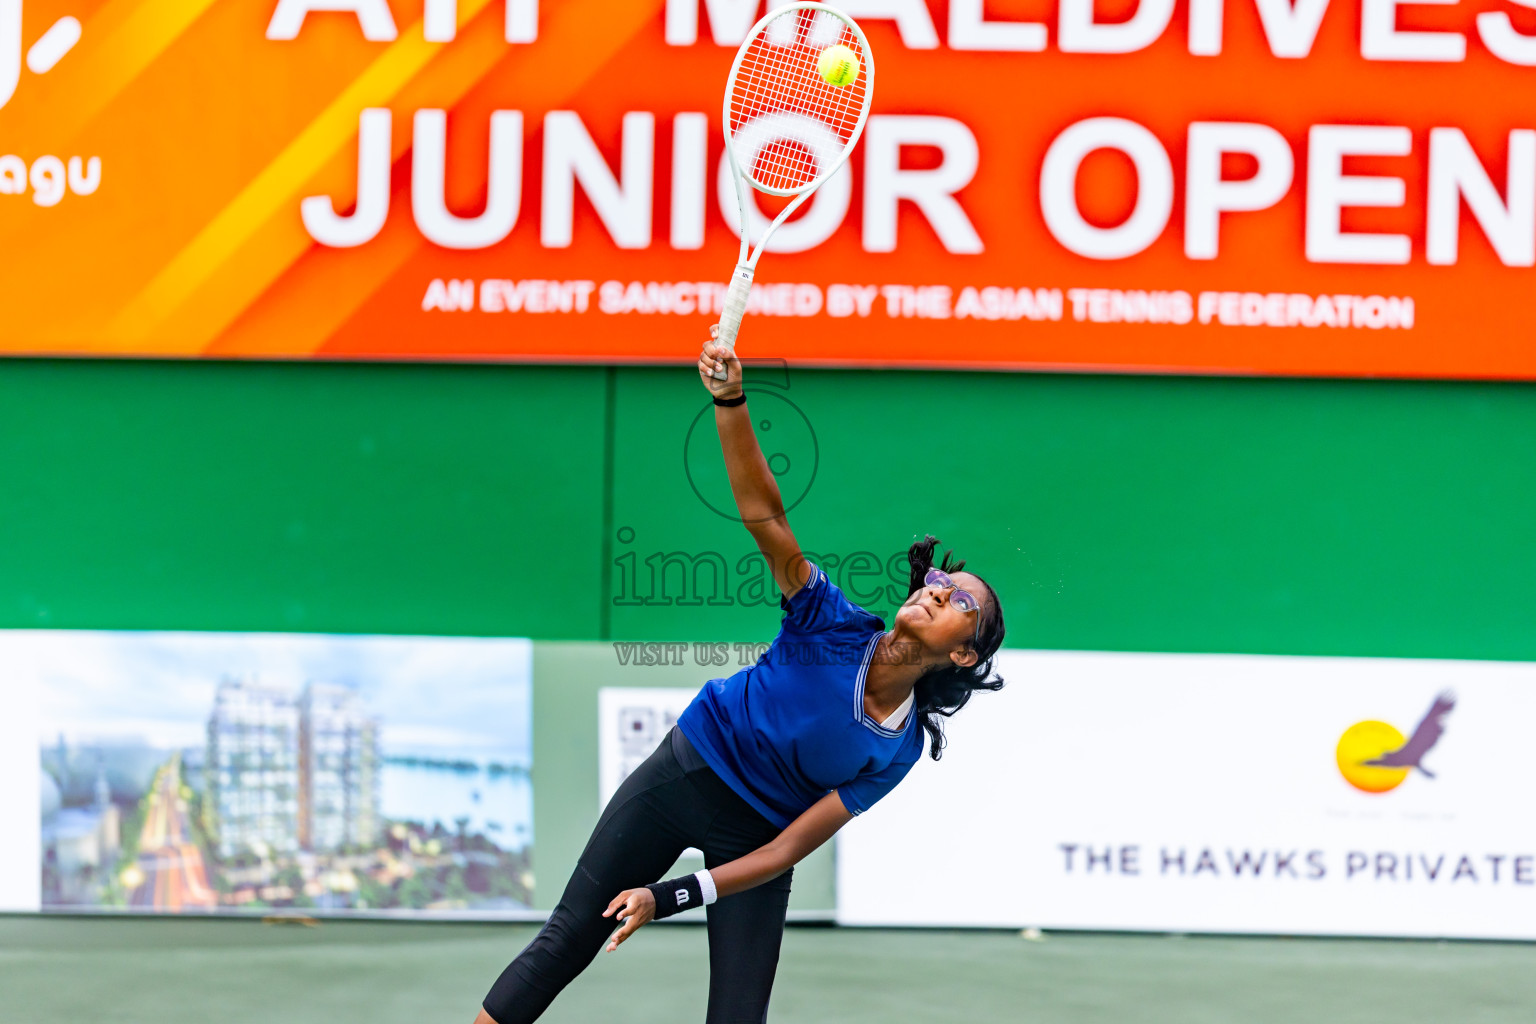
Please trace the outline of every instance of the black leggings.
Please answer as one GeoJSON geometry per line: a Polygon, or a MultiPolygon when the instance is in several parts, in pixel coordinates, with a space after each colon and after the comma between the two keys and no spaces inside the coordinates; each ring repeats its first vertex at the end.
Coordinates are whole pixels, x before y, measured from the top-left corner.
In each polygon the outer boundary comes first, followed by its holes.
{"type": "MultiPolygon", "coordinates": [[[[651,756],[625,780],[604,811],[556,907],[543,929],[501,974],[482,1004],[497,1024],[525,1024],[538,1018],[561,990],[595,958],[617,926],[615,919],[601,916],[611,900],[622,891],[656,882],[690,845],[703,850],[707,869],[738,858],[770,842],[781,831],[727,786],[700,757],[676,727],[651,756]]],[[[779,957],[793,869],[766,883],[719,900],[707,908],[710,966],[707,1024],[763,1024],[779,957]]]]}

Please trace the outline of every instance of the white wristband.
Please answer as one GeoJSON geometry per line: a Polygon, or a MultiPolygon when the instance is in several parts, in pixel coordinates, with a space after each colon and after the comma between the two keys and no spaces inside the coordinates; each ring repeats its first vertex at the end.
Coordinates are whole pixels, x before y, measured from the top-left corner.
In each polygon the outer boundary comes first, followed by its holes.
{"type": "Polygon", "coordinates": [[[694,874],[699,883],[704,905],[707,906],[716,902],[718,897],[716,888],[713,878],[708,870],[700,870],[694,874]]]}

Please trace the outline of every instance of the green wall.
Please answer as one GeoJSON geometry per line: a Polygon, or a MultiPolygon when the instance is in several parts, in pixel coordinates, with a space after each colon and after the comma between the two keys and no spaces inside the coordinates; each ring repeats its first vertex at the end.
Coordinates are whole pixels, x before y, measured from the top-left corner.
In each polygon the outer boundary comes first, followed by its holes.
{"type": "MultiPolygon", "coordinates": [[[[472,366],[0,361],[0,626],[413,632],[567,639],[768,639],[778,616],[772,604],[611,605],[623,581],[613,558],[718,551],[731,569],[752,549],[745,531],[698,500],[685,473],[684,440],[706,398],[689,370],[472,366]]],[[[1526,659],[1536,655],[1536,388],[1512,384],[791,371],[787,388],[753,387],[794,400],[816,432],[818,474],[791,517],[802,544],[816,552],[894,554],[925,529],[956,545],[1007,599],[1011,646],[1526,659]]],[[[694,475],[711,469],[707,418],[694,475]]],[[[805,462],[803,433],[787,446],[795,467],[805,462]]]]}
{"type": "MultiPolygon", "coordinates": [[[[776,605],[752,599],[751,542],[742,527],[708,508],[727,502],[706,397],[690,369],[476,366],[0,361],[0,627],[320,631],[529,636],[539,640],[769,640],[777,627],[776,605]],[[683,585],[683,557],[699,561],[698,577],[683,585]],[[669,555],[664,584],[650,579],[669,555]]],[[[765,451],[778,456],[798,538],[843,583],[881,609],[878,575],[857,572],[901,552],[925,530],[954,545],[1003,595],[1013,647],[1532,659],[1536,648],[1536,388],[1517,384],[784,370],[763,364],[748,373],[765,451]]],[[[590,648],[540,648],[535,698],[539,901],[551,902],[595,815],[595,686],[648,684],[646,675],[590,648]]],[[[801,910],[830,898],[830,862],[802,872],[801,910]]],[[[715,672],[688,667],[670,685],[690,685],[715,672]]]]}
{"type": "Polygon", "coordinates": [[[600,575],[592,540],[601,522],[601,374],[560,369],[253,364],[7,361],[0,367],[0,625],[13,627],[230,629],[542,636],[593,636],[600,575]],[[581,597],[580,608],[540,599],[539,576],[554,572],[581,597]]]}

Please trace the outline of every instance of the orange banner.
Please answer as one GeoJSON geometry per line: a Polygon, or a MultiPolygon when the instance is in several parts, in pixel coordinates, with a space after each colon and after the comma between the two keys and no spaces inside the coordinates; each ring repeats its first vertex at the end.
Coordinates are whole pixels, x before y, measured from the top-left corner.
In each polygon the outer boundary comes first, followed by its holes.
{"type": "MultiPolygon", "coordinates": [[[[848,0],[841,6],[864,25],[877,63],[873,111],[855,156],[777,236],[761,261],[739,352],[809,364],[1536,378],[1531,268],[1536,259],[1536,9],[1494,0],[848,0]]],[[[764,5],[736,0],[0,0],[0,350],[19,354],[691,362],[720,305],[736,253],[734,196],[724,175],[719,103],[734,50],[764,5]]]]}

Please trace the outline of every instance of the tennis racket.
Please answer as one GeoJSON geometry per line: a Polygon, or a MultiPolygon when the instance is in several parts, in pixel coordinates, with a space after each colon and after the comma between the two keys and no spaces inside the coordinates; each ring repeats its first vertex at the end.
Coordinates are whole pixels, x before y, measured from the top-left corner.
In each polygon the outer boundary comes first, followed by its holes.
{"type": "MultiPolygon", "coordinates": [[[[717,343],[732,350],[747,306],[756,266],[772,234],[846,161],[864,129],[872,97],[874,66],[866,37],[857,24],[841,11],[817,2],[793,2],[770,11],[751,28],[732,65],[722,107],[725,148],[738,201],[740,244],[739,258],[724,299],[717,343]],[[751,251],[752,221],[748,213],[758,213],[747,189],[792,199],[764,230],[755,250],[751,251]]],[[[728,376],[722,368],[714,377],[723,380],[728,376]]]]}

